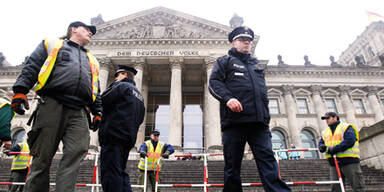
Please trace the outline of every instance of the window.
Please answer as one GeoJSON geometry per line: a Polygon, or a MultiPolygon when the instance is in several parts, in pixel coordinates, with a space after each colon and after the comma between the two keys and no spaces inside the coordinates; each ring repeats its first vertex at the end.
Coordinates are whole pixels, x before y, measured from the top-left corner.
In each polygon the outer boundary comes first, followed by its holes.
{"type": "Polygon", "coordinates": [[[362,99],[353,99],[353,103],[355,108],[356,113],[359,114],[366,114],[366,111],[364,107],[362,99]]]}
{"type": "Polygon", "coordinates": [[[270,98],[272,99],[269,99],[269,110],[270,114],[280,114],[279,108],[278,99],[274,98],[270,98]]]}
{"type": "Polygon", "coordinates": [[[360,55],[360,59],[361,63],[365,65],[366,63],[365,57],[362,55],[360,55]]]}
{"type": "Polygon", "coordinates": [[[309,112],[307,101],[305,98],[298,98],[297,101],[298,113],[301,114],[308,114],[309,112]]]}
{"type": "Polygon", "coordinates": [[[384,99],[381,99],[381,103],[383,108],[384,108],[384,99]]]}
{"type": "Polygon", "coordinates": [[[283,133],[284,132],[282,132],[278,130],[274,130],[270,133],[272,133],[272,146],[274,150],[282,148],[285,149],[287,148],[286,145],[285,137],[283,133]]]}
{"type": "Polygon", "coordinates": [[[335,101],[336,100],[332,98],[328,98],[324,100],[326,101],[327,112],[333,112],[338,113],[335,101]]]}
{"type": "Polygon", "coordinates": [[[368,51],[369,53],[372,57],[376,55],[375,54],[372,48],[373,47],[368,47],[368,51]]]}
{"type": "MultiPolygon", "coordinates": [[[[311,132],[307,130],[303,130],[301,133],[301,139],[303,148],[317,148],[317,146],[316,142],[315,137],[312,132],[311,132]]],[[[307,151],[305,152],[304,153],[304,158],[309,159],[318,159],[319,157],[317,151],[307,151]]]]}

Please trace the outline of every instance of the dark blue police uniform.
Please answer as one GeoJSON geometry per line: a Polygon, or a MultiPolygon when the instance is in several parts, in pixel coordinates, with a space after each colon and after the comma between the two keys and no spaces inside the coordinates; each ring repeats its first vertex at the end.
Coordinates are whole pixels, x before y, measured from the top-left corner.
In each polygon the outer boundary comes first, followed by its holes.
{"type": "MultiPolygon", "coordinates": [[[[225,162],[224,173],[224,192],[242,192],[240,172],[243,155],[246,142],[248,142],[254,156],[259,172],[260,177],[265,191],[276,191],[280,192],[291,191],[289,187],[279,178],[278,171],[278,166],[272,150],[271,133],[269,129],[269,124],[270,118],[268,106],[267,90],[263,70],[257,67],[258,60],[249,54],[245,54],[237,51],[235,47],[229,50],[229,55],[218,58],[212,71],[209,81],[209,91],[216,99],[220,101],[220,111],[222,134],[222,138],[225,162]],[[236,98],[241,104],[244,109],[240,112],[234,112],[229,109],[226,104],[230,98],[236,98]]],[[[253,40],[253,31],[245,27],[237,27],[229,36],[230,43],[239,36],[248,37],[253,40]]]]}
{"type": "Polygon", "coordinates": [[[103,115],[101,125],[99,131],[99,140],[101,147],[100,165],[101,173],[101,179],[102,187],[104,192],[132,192],[129,175],[125,171],[126,165],[130,151],[135,144],[138,130],[140,125],[143,121],[145,112],[145,109],[142,96],[135,86],[135,82],[131,78],[126,78],[122,80],[112,83],[102,95],[103,115]]]}

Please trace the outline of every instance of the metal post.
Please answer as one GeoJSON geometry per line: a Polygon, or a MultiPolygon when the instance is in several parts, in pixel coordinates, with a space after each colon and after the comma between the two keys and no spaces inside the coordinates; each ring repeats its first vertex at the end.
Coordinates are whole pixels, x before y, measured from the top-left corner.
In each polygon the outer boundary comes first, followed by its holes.
{"type": "Polygon", "coordinates": [[[209,192],[209,189],[207,183],[208,185],[208,175],[207,160],[207,155],[205,154],[203,154],[204,160],[204,192],[209,192]]]}
{"type": "Polygon", "coordinates": [[[334,154],[333,156],[335,163],[336,168],[338,176],[341,189],[342,192],[346,192],[345,191],[342,178],[341,175],[339,167],[336,156],[334,154]]]}
{"type": "Polygon", "coordinates": [[[147,157],[145,157],[145,166],[144,181],[144,192],[146,192],[147,180],[147,167],[148,169],[147,165],[148,161],[147,157]]]}
{"type": "MultiPolygon", "coordinates": [[[[94,170],[93,175],[92,184],[95,184],[95,182],[98,177],[97,171],[98,163],[98,154],[96,153],[94,153],[95,157],[94,170]]],[[[93,185],[91,191],[94,192],[95,185],[94,187],[93,185]]]]}

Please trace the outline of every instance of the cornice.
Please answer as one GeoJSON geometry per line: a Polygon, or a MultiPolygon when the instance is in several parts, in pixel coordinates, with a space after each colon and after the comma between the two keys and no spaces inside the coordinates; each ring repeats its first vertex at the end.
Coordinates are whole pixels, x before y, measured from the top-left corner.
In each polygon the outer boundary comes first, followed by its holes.
{"type": "Polygon", "coordinates": [[[266,70],[266,74],[269,75],[279,75],[306,76],[313,76],[317,75],[326,76],[367,76],[371,77],[374,76],[384,76],[384,68],[373,67],[371,68],[343,68],[321,67],[308,68],[300,67],[296,67],[280,68],[276,67],[274,68],[268,67],[266,70]]]}
{"type": "Polygon", "coordinates": [[[88,47],[102,46],[104,47],[113,46],[127,46],[148,45],[168,45],[166,46],[173,45],[195,45],[193,46],[200,45],[210,45],[215,46],[219,45],[224,46],[229,46],[230,44],[227,39],[134,39],[120,40],[122,39],[116,40],[105,39],[101,40],[100,39],[96,40],[92,40],[89,44],[88,47]]]}

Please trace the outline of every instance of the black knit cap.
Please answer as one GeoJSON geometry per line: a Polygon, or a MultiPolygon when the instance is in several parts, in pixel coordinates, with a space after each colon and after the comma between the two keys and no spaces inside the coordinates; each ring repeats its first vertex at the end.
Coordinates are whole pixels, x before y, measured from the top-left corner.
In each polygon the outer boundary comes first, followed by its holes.
{"type": "Polygon", "coordinates": [[[245,26],[242,26],[238,27],[234,29],[233,30],[229,35],[228,38],[229,42],[233,42],[236,38],[241,37],[246,37],[250,38],[251,41],[253,41],[254,37],[254,32],[249,28],[245,26]]]}

